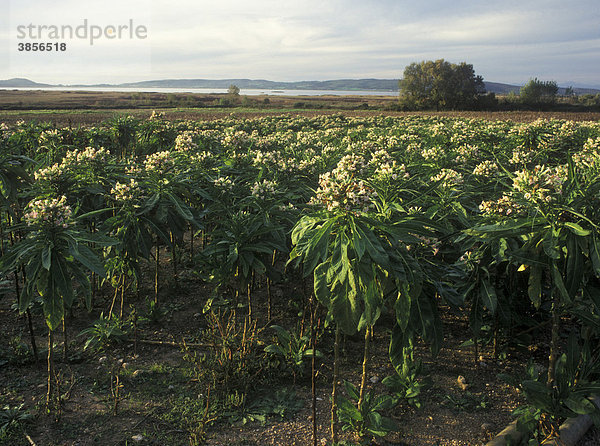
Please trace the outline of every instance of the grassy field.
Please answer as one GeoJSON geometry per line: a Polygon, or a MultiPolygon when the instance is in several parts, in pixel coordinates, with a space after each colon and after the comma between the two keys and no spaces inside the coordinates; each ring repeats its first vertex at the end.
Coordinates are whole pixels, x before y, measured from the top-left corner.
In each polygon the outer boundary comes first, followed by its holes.
{"type": "Polygon", "coordinates": [[[365,117],[383,115],[399,117],[406,116],[434,116],[529,122],[539,119],[563,119],[575,121],[600,121],[600,112],[550,112],[528,111],[442,111],[402,112],[387,110],[397,102],[395,96],[263,96],[241,97],[237,107],[220,107],[219,102],[227,98],[225,94],[156,93],[65,91],[34,91],[0,90],[0,122],[13,123],[20,120],[50,122],[60,125],[87,125],[102,122],[118,114],[127,114],[139,118],[148,118],[154,109],[161,110],[169,120],[208,120],[228,118],[232,115],[239,118],[249,118],[281,114],[310,117],[338,113],[354,117],[365,117]]]}

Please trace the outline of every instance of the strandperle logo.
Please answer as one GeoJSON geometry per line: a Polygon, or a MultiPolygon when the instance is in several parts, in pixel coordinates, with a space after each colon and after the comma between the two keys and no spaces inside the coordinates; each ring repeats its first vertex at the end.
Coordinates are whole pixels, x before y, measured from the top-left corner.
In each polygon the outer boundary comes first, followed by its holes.
{"type": "Polygon", "coordinates": [[[90,45],[94,45],[94,41],[105,40],[126,39],[131,40],[138,39],[142,40],[148,38],[148,27],[142,24],[135,24],[133,19],[129,19],[127,23],[103,25],[90,24],[88,19],[84,19],[82,23],[78,25],[57,25],[37,24],[19,25],[16,27],[17,33],[17,39],[24,40],[24,39],[41,41],[52,40],[71,40],[75,39],[88,40],[90,45]]]}

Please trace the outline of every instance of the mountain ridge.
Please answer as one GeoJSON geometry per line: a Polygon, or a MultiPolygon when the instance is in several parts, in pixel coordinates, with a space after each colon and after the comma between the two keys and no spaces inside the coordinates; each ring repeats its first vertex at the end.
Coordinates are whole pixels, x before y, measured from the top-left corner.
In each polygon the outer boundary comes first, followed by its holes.
{"type": "MultiPolygon", "coordinates": [[[[242,89],[289,90],[373,91],[389,92],[398,95],[398,79],[377,79],[373,78],[357,79],[339,79],[320,81],[307,81],[281,82],[262,79],[245,79],[241,78],[221,79],[163,79],[113,84],[73,84],[69,85],[40,83],[24,78],[14,78],[0,81],[0,88],[50,88],[54,87],[69,88],[207,88],[226,89],[232,84],[242,89]]],[[[502,83],[485,81],[486,91],[491,93],[500,94],[519,93],[521,86],[502,83]]],[[[595,94],[600,93],[600,89],[591,88],[573,87],[574,94],[595,94]]],[[[565,94],[566,87],[559,87],[559,94],[565,94]]]]}

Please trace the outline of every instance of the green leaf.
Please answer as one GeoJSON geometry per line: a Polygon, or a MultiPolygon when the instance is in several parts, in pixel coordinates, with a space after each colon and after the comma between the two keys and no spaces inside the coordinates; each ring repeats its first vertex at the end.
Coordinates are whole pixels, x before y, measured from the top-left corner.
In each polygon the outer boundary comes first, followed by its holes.
{"type": "Polygon", "coordinates": [[[188,206],[182,203],[176,196],[169,192],[166,192],[167,197],[173,205],[178,215],[184,219],[189,222],[193,221],[194,219],[193,215],[188,206]]]}
{"type": "Polygon", "coordinates": [[[338,416],[343,415],[347,418],[359,422],[363,421],[362,415],[353,403],[347,399],[343,397],[339,397],[337,402],[338,410],[338,416]]]}
{"type": "Polygon", "coordinates": [[[600,244],[595,236],[591,238],[590,245],[590,255],[594,272],[598,278],[600,275],[600,244]]]}
{"type": "Polygon", "coordinates": [[[329,309],[330,307],[331,299],[330,291],[328,285],[327,278],[328,272],[330,265],[328,261],[317,266],[314,270],[314,289],[315,295],[319,302],[324,306],[329,309]]]}
{"type": "Polygon", "coordinates": [[[553,261],[551,268],[551,273],[555,289],[558,291],[564,303],[571,303],[571,299],[565,286],[563,280],[562,276],[556,264],[553,261]]]}
{"type": "Polygon", "coordinates": [[[59,258],[55,258],[53,262],[51,273],[55,288],[59,293],[63,300],[63,305],[67,308],[71,308],[74,298],[74,293],[67,266],[63,260],[59,258]]]}
{"type": "Polygon", "coordinates": [[[418,313],[422,327],[424,339],[431,344],[431,351],[434,356],[438,353],[443,341],[442,323],[437,312],[435,304],[428,296],[421,294],[420,298],[415,299],[418,313]]]}
{"type": "Polygon", "coordinates": [[[357,387],[348,381],[344,381],[344,386],[347,393],[348,393],[349,397],[355,401],[359,401],[359,393],[357,387]]]}
{"type": "Polygon", "coordinates": [[[584,229],[579,225],[575,223],[571,222],[565,222],[564,225],[566,227],[573,233],[578,236],[583,237],[587,236],[591,234],[591,231],[584,229]]]}
{"type": "Polygon", "coordinates": [[[398,295],[394,306],[396,317],[397,322],[399,326],[402,331],[406,330],[410,318],[411,306],[411,296],[409,290],[409,285],[403,282],[400,286],[398,291],[398,295]]]}
{"type": "Polygon", "coordinates": [[[318,263],[326,259],[329,245],[329,237],[335,220],[328,220],[320,227],[305,234],[312,237],[304,241],[305,247],[304,262],[305,268],[304,272],[307,276],[316,267],[318,263]]]}
{"type": "Polygon", "coordinates": [[[94,252],[90,248],[83,244],[76,244],[74,243],[69,245],[69,252],[74,258],[76,260],[88,269],[96,274],[101,277],[104,277],[106,273],[103,265],[94,252]]]}
{"type": "Polygon", "coordinates": [[[542,270],[539,266],[533,265],[529,268],[528,290],[528,294],[531,301],[534,305],[536,309],[539,309],[541,302],[541,297],[542,285],[541,281],[542,277],[542,270]]]}
{"type": "Polygon", "coordinates": [[[490,284],[489,280],[485,279],[481,281],[480,293],[483,305],[490,311],[493,316],[496,312],[497,304],[498,302],[495,288],[490,284]]]}
{"type": "Polygon", "coordinates": [[[345,334],[352,335],[357,331],[359,321],[362,313],[359,302],[356,285],[353,272],[349,271],[347,279],[343,284],[339,284],[332,290],[331,307],[331,312],[335,321],[340,327],[345,334]]]}
{"type": "Polygon", "coordinates": [[[52,331],[58,328],[60,324],[64,317],[64,308],[62,299],[56,293],[51,293],[43,298],[43,309],[47,325],[52,331]]]}
{"type": "Polygon", "coordinates": [[[579,397],[572,395],[563,401],[566,406],[571,410],[576,413],[582,415],[591,413],[596,411],[597,409],[596,407],[591,401],[584,397],[579,397]]]}
{"type": "Polygon", "coordinates": [[[369,255],[373,261],[375,263],[384,269],[388,269],[389,258],[385,251],[381,245],[380,240],[379,241],[372,231],[367,228],[363,228],[360,224],[357,223],[356,228],[357,234],[366,247],[366,251],[369,255]]]}
{"type": "Polygon", "coordinates": [[[537,408],[547,412],[552,412],[553,402],[551,394],[552,390],[548,388],[545,384],[538,381],[524,380],[522,384],[527,400],[537,408]]]}
{"type": "Polygon", "coordinates": [[[43,268],[47,270],[50,270],[52,258],[53,243],[49,243],[48,246],[45,247],[42,252],[41,260],[43,268]]]}
{"type": "Polygon", "coordinates": [[[404,349],[408,344],[408,340],[406,335],[405,337],[405,333],[398,324],[395,324],[392,330],[391,337],[390,335],[389,354],[390,362],[398,374],[402,373],[402,368],[404,364],[404,349]]]}

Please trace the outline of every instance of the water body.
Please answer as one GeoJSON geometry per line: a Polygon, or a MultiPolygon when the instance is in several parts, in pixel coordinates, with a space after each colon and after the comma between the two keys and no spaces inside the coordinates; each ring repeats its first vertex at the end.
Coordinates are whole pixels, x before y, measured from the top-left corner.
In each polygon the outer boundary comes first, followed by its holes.
{"type": "MultiPolygon", "coordinates": [[[[208,94],[227,93],[227,89],[209,88],[181,88],[135,87],[51,87],[29,88],[0,87],[0,90],[41,91],[79,91],[102,92],[108,92],[171,93],[187,93],[208,94]]],[[[376,91],[370,90],[358,91],[330,90],[277,90],[255,89],[240,89],[240,95],[256,96],[257,95],[282,96],[320,96],[324,95],[345,96],[398,96],[398,91],[376,91]]]]}

